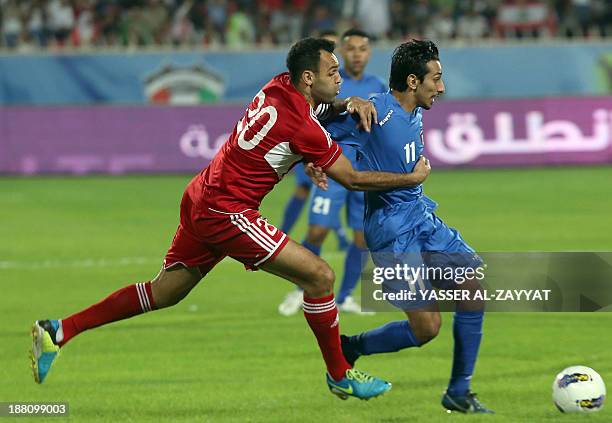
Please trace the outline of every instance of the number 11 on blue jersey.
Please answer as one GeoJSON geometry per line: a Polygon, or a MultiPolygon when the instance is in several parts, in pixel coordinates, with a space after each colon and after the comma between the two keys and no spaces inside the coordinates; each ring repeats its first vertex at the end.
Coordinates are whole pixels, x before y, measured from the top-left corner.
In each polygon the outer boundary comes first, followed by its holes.
{"type": "Polygon", "coordinates": [[[415,143],[414,141],[405,145],[404,150],[405,148],[406,154],[406,159],[407,163],[414,162],[416,158],[416,148],[415,143]]]}

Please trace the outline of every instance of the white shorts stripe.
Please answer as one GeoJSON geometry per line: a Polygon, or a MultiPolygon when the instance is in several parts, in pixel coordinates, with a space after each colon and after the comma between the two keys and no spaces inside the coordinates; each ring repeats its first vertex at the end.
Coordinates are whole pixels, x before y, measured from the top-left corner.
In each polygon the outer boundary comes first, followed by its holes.
{"type": "Polygon", "coordinates": [[[257,226],[252,224],[247,218],[242,215],[238,215],[236,220],[241,221],[246,230],[247,230],[260,239],[263,243],[267,245],[266,251],[274,250],[276,246],[274,241],[264,235],[261,231],[257,231],[257,226]]]}
{"type": "Polygon", "coordinates": [[[270,251],[268,255],[265,256],[265,257],[254,264],[255,266],[259,266],[262,263],[269,259],[278,249],[286,237],[286,234],[283,233],[283,235],[276,246],[273,251],[270,251]]]}
{"type": "Polygon", "coordinates": [[[240,215],[242,219],[246,221],[250,227],[254,229],[257,232],[265,239],[274,247],[278,244],[274,241],[274,240],[271,235],[267,233],[261,228],[256,224],[254,224],[247,219],[242,215],[240,215]]]}
{"type": "Polygon", "coordinates": [[[269,242],[251,229],[250,223],[244,216],[240,215],[235,215],[231,217],[238,225],[238,226],[243,232],[248,234],[252,237],[254,237],[258,239],[261,246],[268,251],[272,250],[274,248],[273,244],[269,242]]]}
{"type": "Polygon", "coordinates": [[[271,247],[266,245],[258,238],[254,236],[251,232],[247,230],[243,223],[238,220],[234,219],[234,216],[232,216],[231,222],[239,228],[242,232],[246,234],[255,242],[259,245],[265,250],[269,252],[270,252],[271,248],[271,247]]]}

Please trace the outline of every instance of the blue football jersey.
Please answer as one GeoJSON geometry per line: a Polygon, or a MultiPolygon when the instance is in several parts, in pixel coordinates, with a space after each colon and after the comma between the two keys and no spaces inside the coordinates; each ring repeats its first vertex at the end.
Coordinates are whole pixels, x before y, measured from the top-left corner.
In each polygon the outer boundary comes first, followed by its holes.
{"type": "Polygon", "coordinates": [[[348,113],[344,113],[329,121],[324,122],[323,125],[330,135],[333,140],[344,146],[348,145],[360,148],[367,140],[368,135],[365,131],[357,129],[358,120],[358,116],[354,116],[348,113]]]}
{"type": "Polygon", "coordinates": [[[353,96],[357,96],[366,99],[376,94],[386,92],[387,88],[383,82],[377,77],[373,75],[365,73],[362,76],[360,80],[353,79],[347,74],[344,68],[340,68],[339,73],[343,80],[340,90],[339,97],[341,98],[345,98],[353,96]]]}
{"type": "MultiPolygon", "coordinates": [[[[364,144],[361,148],[362,158],[360,162],[360,170],[389,172],[396,173],[411,173],[424,149],[423,138],[422,109],[418,107],[411,113],[406,112],[392,94],[388,92],[375,95],[371,99],[377,111],[378,119],[378,124],[372,126],[372,130],[364,144]]],[[[421,196],[423,189],[421,184],[415,187],[398,188],[386,191],[372,191],[366,192],[366,201],[368,209],[375,209],[400,203],[409,202],[421,196]]]]}
{"type": "MultiPolygon", "coordinates": [[[[376,76],[368,74],[363,74],[362,78],[358,80],[351,78],[344,69],[340,69],[340,74],[343,80],[340,91],[339,98],[346,98],[356,96],[367,99],[373,95],[387,91],[387,89],[383,82],[376,76]]],[[[356,129],[356,118],[346,113],[337,117],[333,121],[323,123],[325,128],[336,142],[344,146],[349,145],[358,147],[365,141],[365,134],[356,129]]]]}

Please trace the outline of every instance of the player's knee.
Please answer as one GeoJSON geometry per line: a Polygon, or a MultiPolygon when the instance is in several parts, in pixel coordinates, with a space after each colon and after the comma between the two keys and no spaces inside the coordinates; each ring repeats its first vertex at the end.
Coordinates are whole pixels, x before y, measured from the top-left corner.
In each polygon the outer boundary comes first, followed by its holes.
{"type": "Polygon", "coordinates": [[[191,290],[197,283],[201,276],[194,270],[181,268],[167,271],[163,270],[152,282],[151,288],[156,308],[164,308],[173,306],[179,303],[182,299],[186,297],[191,290]]]}
{"type": "Polygon", "coordinates": [[[333,292],[333,288],[335,277],[334,272],[329,265],[322,260],[319,261],[321,262],[317,264],[312,277],[312,284],[311,292],[317,295],[328,295],[333,292]]]}
{"type": "MultiPolygon", "coordinates": [[[[158,309],[170,307],[175,305],[179,303],[182,299],[186,297],[190,290],[182,287],[173,286],[171,287],[162,287],[154,292],[154,298],[155,304],[158,309]]],[[[155,281],[151,287],[153,288],[156,286],[155,281]]]]}
{"type": "Polygon", "coordinates": [[[424,320],[418,322],[418,324],[412,326],[413,333],[415,337],[420,343],[422,345],[434,339],[438,334],[440,330],[441,324],[440,318],[434,318],[430,319],[424,320]]]}
{"type": "Polygon", "coordinates": [[[318,278],[321,282],[321,285],[332,290],[333,288],[335,277],[335,273],[327,263],[324,263],[324,265],[321,265],[318,270],[318,278]]]}

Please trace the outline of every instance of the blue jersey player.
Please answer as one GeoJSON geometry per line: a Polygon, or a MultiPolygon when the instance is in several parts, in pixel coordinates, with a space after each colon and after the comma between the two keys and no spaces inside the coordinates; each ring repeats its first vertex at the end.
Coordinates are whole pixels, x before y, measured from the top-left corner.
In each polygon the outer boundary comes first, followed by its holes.
{"type": "MultiPolygon", "coordinates": [[[[419,161],[427,160],[421,156],[423,148],[422,110],[431,108],[437,96],[445,91],[437,47],[430,41],[412,41],[400,45],[393,53],[390,77],[390,92],[371,97],[377,111],[378,123],[374,125],[363,148],[363,158],[360,162],[360,170],[411,173],[419,161]]],[[[455,229],[449,227],[435,214],[436,204],[423,194],[423,185],[384,191],[374,191],[366,193],[365,237],[376,266],[391,267],[401,262],[414,266],[424,265],[445,268],[476,268],[482,264],[480,259],[455,229]],[[421,263],[412,262],[416,256],[421,263]]],[[[412,302],[394,304],[405,312],[407,320],[396,321],[358,335],[342,338],[343,351],[348,361],[353,363],[359,356],[398,351],[405,348],[422,346],[437,336],[441,323],[440,314],[435,301],[412,302]]],[[[447,389],[442,398],[442,405],[449,410],[467,413],[492,413],[476,399],[469,388],[481,340],[484,311],[483,301],[456,302],[453,327],[455,345],[451,378],[447,389]]],[[[420,281],[424,288],[454,289],[458,287],[455,280],[446,283],[428,279],[420,281]]],[[[474,278],[461,284],[461,288],[472,292],[482,288],[474,278]]],[[[393,291],[397,286],[391,282],[385,286],[385,291],[393,291]]],[[[406,280],[396,282],[406,284],[406,280]]]]}
{"type": "MultiPolygon", "coordinates": [[[[346,190],[342,185],[330,180],[327,191],[316,187],[310,193],[308,222],[309,226],[303,245],[317,255],[320,254],[321,247],[330,229],[341,227],[341,209],[346,206],[346,218],[348,226],[353,230],[353,242],[349,245],[345,259],[343,278],[336,299],[340,311],[358,313],[362,313],[361,306],[350,296],[358,281],[364,262],[363,257],[367,250],[363,232],[364,198],[363,192],[346,190]]],[[[374,94],[387,91],[386,85],[377,77],[364,72],[371,54],[368,34],[358,29],[350,29],[341,36],[340,49],[344,65],[339,71],[343,80],[339,94],[341,98],[354,97],[367,98],[374,94]]],[[[344,155],[351,160],[353,166],[357,167],[357,151],[359,147],[359,141],[351,137],[342,137],[336,130],[343,129],[325,124],[325,116],[319,113],[320,119],[334,140],[342,146],[344,155]]],[[[302,296],[300,292],[291,292],[279,307],[279,312],[284,315],[294,314],[300,309],[302,296]]]]}

